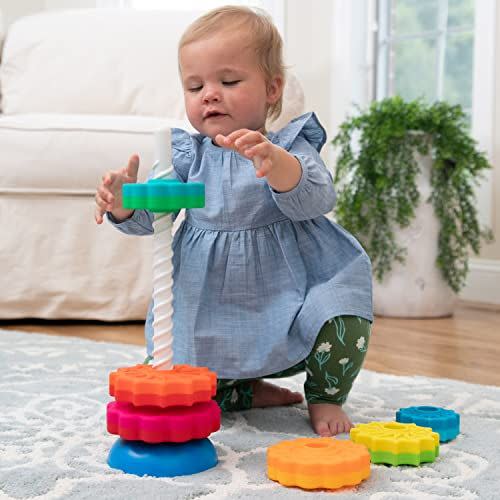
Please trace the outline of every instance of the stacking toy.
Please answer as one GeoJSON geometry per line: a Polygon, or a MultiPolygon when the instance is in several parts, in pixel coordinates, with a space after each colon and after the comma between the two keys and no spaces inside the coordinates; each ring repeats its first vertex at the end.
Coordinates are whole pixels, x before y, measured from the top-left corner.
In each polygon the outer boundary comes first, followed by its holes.
{"type": "Polygon", "coordinates": [[[268,477],[285,486],[297,486],[304,489],[334,489],[358,484],[370,476],[370,456],[365,446],[359,445],[347,440],[342,440],[326,438],[302,438],[281,442],[269,447],[267,453],[268,477]]]}
{"type": "Polygon", "coordinates": [[[220,409],[212,398],[216,392],[216,374],[206,368],[183,365],[172,366],[173,351],[172,262],[172,216],[168,213],[187,208],[204,207],[204,185],[200,183],[184,183],[171,179],[166,179],[173,171],[171,166],[170,129],[160,131],[155,135],[157,161],[153,168],[153,179],[144,184],[124,184],[122,191],[122,202],[124,207],[132,209],[148,209],[154,213],[153,268],[153,332],[153,364],[121,368],[111,373],[109,379],[109,393],[117,400],[107,405],[107,428],[109,432],[120,436],[111,449],[107,460],[110,466],[131,474],[164,477],[197,473],[215,466],[217,462],[217,454],[208,436],[220,428],[220,409]]]}
{"type": "Polygon", "coordinates": [[[460,433],[460,415],[451,410],[433,406],[414,406],[399,409],[396,414],[396,421],[403,423],[414,423],[420,426],[431,427],[433,431],[438,433],[440,438],[440,442],[447,442],[455,438],[460,433]]]}
{"type": "Polygon", "coordinates": [[[372,422],[365,424],[359,424],[350,430],[350,437],[352,441],[365,445],[370,453],[372,463],[383,463],[393,465],[419,465],[424,462],[433,462],[439,454],[439,435],[430,428],[418,426],[412,423],[406,424],[395,422],[372,422]]]}

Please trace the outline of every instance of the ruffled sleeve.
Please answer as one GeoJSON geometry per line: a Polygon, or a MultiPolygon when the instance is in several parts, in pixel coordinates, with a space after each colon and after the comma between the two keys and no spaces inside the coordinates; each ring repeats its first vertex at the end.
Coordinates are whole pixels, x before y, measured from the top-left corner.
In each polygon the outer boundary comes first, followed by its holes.
{"type": "Polygon", "coordinates": [[[279,209],[290,219],[296,221],[312,219],[328,213],[333,209],[336,199],[332,176],[326,167],[319,153],[326,141],[326,133],[314,113],[308,113],[292,121],[283,129],[271,138],[272,142],[283,148],[296,157],[302,168],[302,174],[299,183],[291,190],[287,192],[277,192],[271,189],[272,195],[279,209]]]}
{"type": "Polygon", "coordinates": [[[288,151],[298,137],[304,138],[319,153],[326,142],[327,134],[314,112],[310,112],[294,119],[285,127],[276,133],[276,135],[271,139],[273,143],[277,144],[288,151]]]}

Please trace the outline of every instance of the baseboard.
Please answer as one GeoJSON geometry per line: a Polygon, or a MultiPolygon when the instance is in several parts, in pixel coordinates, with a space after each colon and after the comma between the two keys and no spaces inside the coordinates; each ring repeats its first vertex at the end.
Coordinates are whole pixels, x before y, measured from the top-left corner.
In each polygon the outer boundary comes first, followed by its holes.
{"type": "Polygon", "coordinates": [[[469,260],[469,273],[466,285],[460,294],[460,299],[464,301],[478,303],[496,305],[500,305],[500,260],[474,259],[469,260]]]}

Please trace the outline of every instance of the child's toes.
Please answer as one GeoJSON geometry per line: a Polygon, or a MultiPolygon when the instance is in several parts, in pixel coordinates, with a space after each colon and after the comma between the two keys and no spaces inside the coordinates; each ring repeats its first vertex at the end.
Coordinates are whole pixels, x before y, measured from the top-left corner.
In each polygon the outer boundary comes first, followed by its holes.
{"type": "Polygon", "coordinates": [[[341,429],[340,431],[340,426],[339,422],[335,421],[330,421],[329,423],[329,427],[332,435],[335,436],[340,433],[343,431],[341,429]]]}
{"type": "Polygon", "coordinates": [[[339,421],[338,423],[337,421],[337,434],[340,434],[346,432],[346,425],[347,423],[343,421],[339,421]]]}
{"type": "Polygon", "coordinates": [[[324,437],[329,437],[335,434],[332,432],[331,427],[328,423],[328,422],[320,420],[320,421],[316,422],[315,425],[315,431],[319,436],[324,437]]]}

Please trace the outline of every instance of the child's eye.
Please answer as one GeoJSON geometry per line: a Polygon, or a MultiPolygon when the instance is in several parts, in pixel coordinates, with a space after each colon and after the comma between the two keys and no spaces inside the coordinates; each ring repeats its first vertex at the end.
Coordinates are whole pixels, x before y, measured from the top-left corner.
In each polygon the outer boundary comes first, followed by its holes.
{"type": "Polygon", "coordinates": [[[200,91],[202,88],[202,86],[196,86],[198,87],[194,87],[188,88],[189,93],[190,92],[194,92],[192,93],[200,91]]]}
{"type": "Polygon", "coordinates": [[[233,81],[222,81],[223,85],[228,86],[233,86],[241,82],[241,80],[235,80],[233,81]]]}

